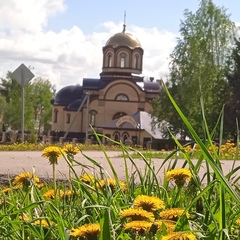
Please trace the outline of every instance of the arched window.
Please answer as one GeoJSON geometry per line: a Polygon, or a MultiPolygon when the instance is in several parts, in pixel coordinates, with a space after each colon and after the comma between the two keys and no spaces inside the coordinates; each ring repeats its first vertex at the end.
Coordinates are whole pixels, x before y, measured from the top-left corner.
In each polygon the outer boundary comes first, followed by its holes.
{"type": "Polygon", "coordinates": [[[119,118],[127,115],[125,112],[120,112],[116,113],[113,117],[112,120],[117,119],[119,118]]]}
{"type": "Polygon", "coordinates": [[[115,141],[119,142],[120,140],[120,136],[119,132],[114,132],[113,137],[115,141]]]}
{"type": "Polygon", "coordinates": [[[95,110],[91,110],[90,113],[89,123],[91,126],[95,126],[96,124],[96,118],[97,112],[95,110]]]}
{"type": "Polygon", "coordinates": [[[139,57],[140,56],[136,55],[134,57],[134,63],[133,67],[137,69],[138,67],[139,57]]]}
{"type": "Polygon", "coordinates": [[[128,139],[129,138],[129,134],[126,132],[125,131],[122,135],[123,143],[127,143],[126,142],[128,139]]]}
{"type": "Polygon", "coordinates": [[[118,94],[115,99],[117,101],[128,101],[128,96],[124,94],[118,94]]]}
{"type": "Polygon", "coordinates": [[[54,109],[54,123],[57,123],[58,117],[58,110],[56,109],[54,109]]]}
{"type": "Polygon", "coordinates": [[[70,113],[67,113],[67,119],[66,123],[70,123],[71,115],[70,113]]]}
{"type": "Polygon", "coordinates": [[[108,56],[108,67],[112,67],[112,57],[110,53],[108,56]]]}
{"type": "Polygon", "coordinates": [[[125,67],[126,61],[126,55],[124,54],[122,54],[120,58],[120,67],[123,68],[125,67]]]}

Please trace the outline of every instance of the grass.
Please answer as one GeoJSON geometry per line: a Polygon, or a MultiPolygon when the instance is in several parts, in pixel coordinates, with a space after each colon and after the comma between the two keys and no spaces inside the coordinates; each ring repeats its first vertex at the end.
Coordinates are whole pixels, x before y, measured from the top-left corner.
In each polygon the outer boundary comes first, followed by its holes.
{"type": "MultiPolygon", "coordinates": [[[[218,156],[220,160],[236,160],[240,159],[240,152],[238,152],[238,146],[234,143],[228,139],[225,144],[221,144],[221,146],[215,145],[208,146],[208,150],[211,154],[219,149],[219,154],[218,156]]],[[[141,146],[135,146],[127,153],[131,152],[132,158],[139,158],[139,151],[146,158],[159,158],[164,159],[168,157],[168,155],[174,153],[175,156],[180,158],[180,159],[184,158],[184,155],[177,147],[171,151],[160,150],[162,151],[152,149],[150,150],[143,150],[141,146]]],[[[24,142],[26,143],[4,144],[0,145],[0,151],[41,151],[50,144],[35,144],[24,142]]],[[[184,150],[190,154],[192,159],[198,159],[202,152],[198,145],[190,143],[184,146],[184,150]]],[[[83,151],[101,151],[102,147],[98,144],[76,144],[77,147],[83,151]]],[[[105,151],[121,151],[121,147],[116,143],[109,146],[105,145],[104,147],[105,151]]],[[[61,147],[64,145],[58,144],[54,145],[61,147]]]]}
{"type": "MultiPolygon", "coordinates": [[[[240,218],[239,207],[239,186],[233,177],[236,173],[234,168],[226,177],[217,165],[211,170],[210,166],[200,180],[198,174],[201,158],[198,159],[198,163],[194,165],[188,152],[180,144],[179,147],[186,160],[180,168],[175,168],[177,160],[174,155],[165,159],[158,170],[151,158],[147,158],[139,151],[135,150],[138,155],[145,163],[145,169],[139,169],[131,155],[128,147],[118,142],[119,147],[122,151],[125,168],[125,181],[120,180],[104,147],[100,144],[111,169],[110,174],[92,159],[80,152],[74,154],[83,154],[94,167],[92,168],[82,165],[82,173],[79,177],[74,170],[74,166],[82,164],[74,160],[74,155],[64,154],[64,158],[67,162],[71,171],[69,182],[56,184],[56,192],[53,192],[54,182],[41,185],[37,178],[30,175],[21,179],[22,185],[17,187],[12,178],[9,182],[9,188],[1,190],[0,219],[0,239],[83,239],[72,236],[74,229],[80,234],[84,233],[80,227],[86,224],[98,224],[100,230],[96,236],[93,228],[89,230],[93,234],[84,239],[170,239],[170,232],[174,231],[183,236],[175,239],[223,239],[222,234],[226,235],[226,239],[238,239],[240,228],[238,224],[240,218]],[[164,207],[148,211],[153,213],[154,220],[142,221],[146,213],[134,218],[128,217],[121,217],[122,211],[129,209],[133,211],[141,207],[134,205],[138,196],[142,196],[142,201],[148,197],[154,197],[163,201],[164,207]],[[159,182],[159,172],[164,167],[170,178],[166,174],[161,186],[159,182]],[[184,175],[184,170],[190,170],[184,175]],[[130,159],[131,165],[126,163],[130,159]],[[170,172],[175,169],[175,174],[170,172]],[[134,222],[135,218],[140,221],[134,222]],[[176,179],[181,180],[180,184],[176,179]],[[155,225],[157,230],[153,230],[155,225]]],[[[145,200],[150,205],[156,204],[157,199],[145,200]]]]}
{"type": "MultiPolygon", "coordinates": [[[[51,146],[49,144],[35,143],[27,143],[29,142],[19,143],[17,142],[13,144],[1,144],[0,147],[0,151],[40,151],[44,150],[47,146],[51,146]]],[[[92,145],[86,144],[77,144],[78,147],[83,150],[100,151],[101,151],[101,146],[98,145],[100,144],[90,144],[92,145]]],[[[109,150],[114,151],[118,151],[122,149],[117,144],[109,146],[107,145],[106,144],[105,149],[107,151],[109,150]]],[[[63,146],[60,144],[52,144],[61,147],[63,146]]]]}
{"type": "Polygon", "coordinates": [[[128,239],[143,240],[192,240],[196,239],[217,240],[238,240],[240,235],[240,192],[238,172],[239,168],[234,160],[232,170],[225,175],[221,163],[221,152],[232,154],[232,159],[238,160],[238,148],[227,142],[223,150],[221,148],[222,144],[216,147],[212,142],[213,133],[209,132],[205,119],[206,141],[201,140],[169,94],[170,99],[190,132],[196,144],[193,149],[180,144],[176,138],[172,136],[176,143],[178,149],[160,156],[163,163],[157,168],[152,159],[155,155],[151,151],[143,152],[112,140],[108,138],[122,154],[122,161],[125,171],[124,181],[120,179],[114,166],[107,154],[108,148],[101,143],[100,138],[106,137],[96,134],[98,146],[104,154],[110,169],[109,173],[93,159],[83,153],[83,146],[79,145],[58,146],[57,150],[48,146],[42,146],[46,160],[52,164],[54,174],[57,158],[61,155],[69,165],[69,175],[68,182],[64,183],[51,182],[42,184],[41,180],[33,173],[21,173],[14,179],[9,179],[9,187],[0,189],[0,239],[45,240],[61,239],[108,240],[123,240],[128,239]],[[80,154],[90,162],[86,166],[75,160],[76,154],[80,154]],[[136,162],[135,156],[144,162],[144,168],[140,169],[136,162]],[[78,175],[75,171],[75,166],[82,166],[82,174],[78,175]],[[180,155],[184,160],[181,167],[176,167],[180,155]],[[204,169],[204,173],[200,175],[200,170],[204,169]],[[230,151],[235,148],[235,153],[230,151]],[[164,171],[164,176],[160,173],[164,171]]]}

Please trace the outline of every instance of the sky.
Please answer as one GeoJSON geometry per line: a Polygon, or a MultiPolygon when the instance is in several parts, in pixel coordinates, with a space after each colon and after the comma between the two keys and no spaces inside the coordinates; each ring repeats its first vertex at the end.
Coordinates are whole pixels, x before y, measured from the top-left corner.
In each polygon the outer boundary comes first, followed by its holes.
{"type": "MultiPolygon", "coordinates": [[[[8,71],[12,72],[22,63],[29,67],[36,77],[48,78],[58,91],[64,86],[82,84],[82,78],[98,78],[102,68],[102,48],[110,37],[123,30],[124,12],[126,12],[126,31],[138,38],[144,50],[143,63],[143,74],[146,80],[150,77],[165,79],[168,73],[169,56],[176,45],[181,21],[185,21],[184,10],[187,9],[195,13],[199,7],[199,0],[124,0],[118,1],[103,0],[0,0],[0,78],[5,78],[8,71]]],[[[240,0],[212,0],[219,7],[224,7],[231,21],[240,24],[240,0]]]]}

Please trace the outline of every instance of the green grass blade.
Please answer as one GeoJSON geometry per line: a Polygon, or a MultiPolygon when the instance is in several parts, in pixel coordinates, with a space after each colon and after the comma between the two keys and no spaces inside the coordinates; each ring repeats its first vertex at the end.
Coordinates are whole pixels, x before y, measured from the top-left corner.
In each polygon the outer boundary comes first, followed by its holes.
{"type": "Polygon", "coordinates": [[[165,89],[167,93],[170,100],[184,123],[187,127],[193,138],[200,148],[206,160],[209,164],[213,170],[216,175],[217,179],[219,179],[231,196],[240,204],[240,197],[232,187],[224,176],[222,172],[216,164],[212,156],[204,144],[191,125],[187,119],[174,100],[171,95],[166,86],[165,85],[165,89]]]}

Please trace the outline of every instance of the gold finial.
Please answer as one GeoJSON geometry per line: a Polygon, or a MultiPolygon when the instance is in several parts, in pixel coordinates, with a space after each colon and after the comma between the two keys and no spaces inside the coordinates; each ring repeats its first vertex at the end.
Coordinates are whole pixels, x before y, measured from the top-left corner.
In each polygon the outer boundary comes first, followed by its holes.
{"type": "Polygon", "coordinates": [[[126,30],[126,10],[124,13],[124,18],[123,31],[124,33],[126,30]]]}

